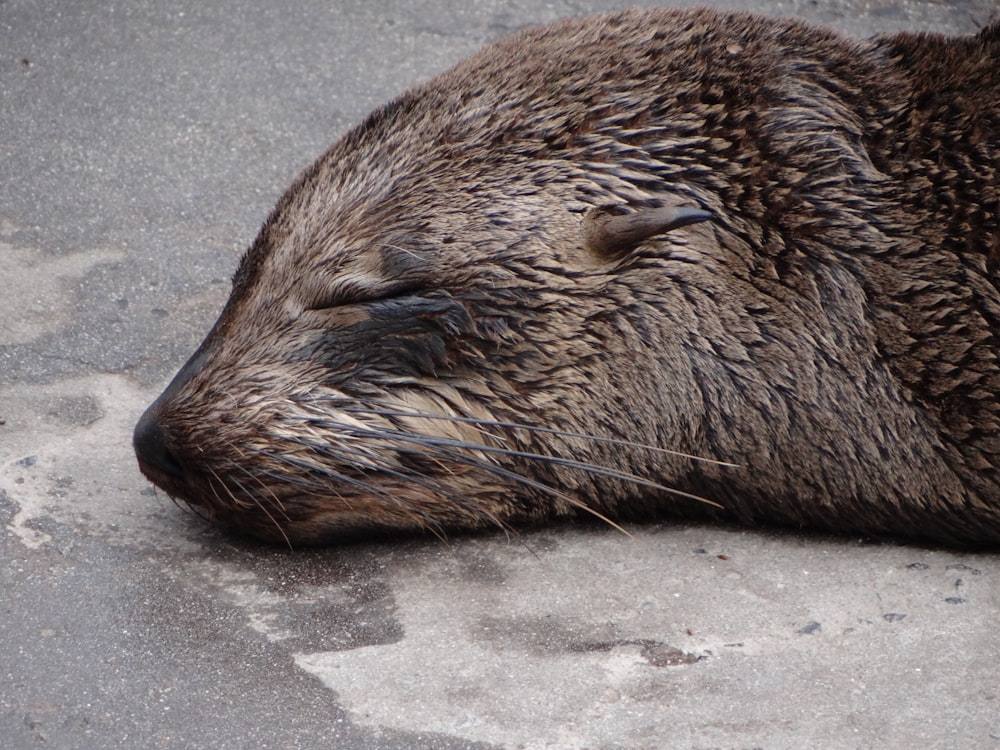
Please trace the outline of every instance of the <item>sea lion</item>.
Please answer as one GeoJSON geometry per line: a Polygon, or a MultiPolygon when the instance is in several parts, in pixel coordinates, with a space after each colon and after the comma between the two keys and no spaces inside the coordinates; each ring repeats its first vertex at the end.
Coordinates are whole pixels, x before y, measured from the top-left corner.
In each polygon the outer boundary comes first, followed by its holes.
{"type": "Polygon", "coordinates": [[[151,481],[212,519],[269,540],[313,544],[363,534],[519,526],[586,512],[615,522],[667,515],[982,546],[1000,542],[1000,292],[996,283],[1000,258],[1000,22],[962,39],[907,33],[856,42],[801,22],[708,10],[621,11],[537,28],[493,45],[376,111],[332,146],[287,190],[238,266],[230,299],[206,340],[140,420],[133,437],[140,468],[151,481]]]}

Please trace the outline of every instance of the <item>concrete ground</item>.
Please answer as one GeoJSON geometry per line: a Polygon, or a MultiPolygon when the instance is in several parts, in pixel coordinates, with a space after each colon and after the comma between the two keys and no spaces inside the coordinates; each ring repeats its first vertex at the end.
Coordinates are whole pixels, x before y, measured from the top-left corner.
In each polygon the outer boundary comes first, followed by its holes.
{"type": "MultiPolygon", "coordinates": [[[[604,527],[562,527],[523,534],[369,544],[291,553],[220,534],[178,508],[139,476],[129,445],[132,423],[205,334],[225,299],[234,265],[283,187],[331,140],[375,105],[493,39],[527,24],[614,7],[598,1],[308,0],[288,6],[256,0],[104,0],[88,3],[6,0],[0,9],[0,748],[1000,748],[1000,557],[707,527],[635,526],[631,538],[604,527]]],[[[908,28],[970,33],[1000,9],[997,0],[759,0],[756,9],[816,19],[857,35],[908,28]]]]}

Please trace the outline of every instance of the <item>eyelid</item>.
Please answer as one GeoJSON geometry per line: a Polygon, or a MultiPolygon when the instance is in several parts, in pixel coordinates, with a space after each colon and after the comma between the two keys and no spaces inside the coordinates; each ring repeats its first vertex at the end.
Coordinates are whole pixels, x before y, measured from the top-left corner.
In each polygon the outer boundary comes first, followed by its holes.
{"type": "Polygon", "coordinates": [[[412,295],[426,288],[422,283],[413,280],[390,283],[381,280],[376,284],[370,283],[364,286],[352,284],[353,279],[338,279],[338,283],[331,288],[319,289],[304,306],[306,310],[322,310],[381,301],[392,298],[412,295]]]}

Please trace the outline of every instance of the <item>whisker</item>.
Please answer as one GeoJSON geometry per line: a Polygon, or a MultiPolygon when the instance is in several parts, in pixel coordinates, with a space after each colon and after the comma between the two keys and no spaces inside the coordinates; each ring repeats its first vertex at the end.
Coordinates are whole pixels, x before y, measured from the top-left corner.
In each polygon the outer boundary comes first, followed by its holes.
{"type": "MultiPolygon", "coordinates": [[[[467,451],[502,455],[541,462],[628,482],[720,508],[719,504],[706,498],[660,484],[636,475],[577,460],[459,440],[421,435],[390,429],[307,416],[300,420],[325,430],[335,430],[340,437],[364,440],[378,439],[394,443],[408,443],[430,451],[406,451],[427,459],[441,458],[485,472],[557,497],[573,507],[590,514],[627,535],[631,536],[624,528],[586,503],[546,483],[532,479],[520,473],[470,455],[467,451]]],[[[390,467],[365,450],[318,444],[305,438],[291,438],[286,435],[272,435],[280,440],[286,440],[307,447],[318,454],[341,460],[351,460],[364,468],[388,474],[446,497],[468,509],[467,500],[432,481],[425,475],[390,467]]],[[[701,460],[717,465],[735,467],[730,463],[700,458],[652,446],[645,446],[613,438],[606,438],[515,423],[412,412],[345,407],[343,411],[390,416],[442,419],[482,426],[521,429],[622,445],[644,447],[667,454],[701,460]]],[[[272,454],[272,458],[309,471],[316,471],[360,489],[399,502],[396,498],[370,484],[328,469],[280,454],[272,454]]],[[[477,508],[472,509],[506,530],[508,525],[477,508]]],[[[424,519],[407,504],[406,508],[423,527],[428,527],[424,519]]],[[[330,488],[324,485],[321,489],[328,492],[330,488]]]]}
{"type": "Polygon", "coordinates": [[[380,247],[383,249],[392,249],[408,255],[415,259],[423,262],[427,259],[410,249],[390,243],[383,243],[380,247]]]}
{"type": "MultiPolygon", "coordinates": [[[[444,449],[449,447],[470,449],[489,448],[472,443],[464,443],[460,441],[444,441],[436,442],[432,439],[421,436],[369,427],[362,427],[329,421],[323,421],[324,426],[332,427],[347,431],[359,437],[374,437],[396,441],[413,443],[419,446],[433,448],[436,452],[462,464],[476,468],[558,497],[572,506],[587,512],[628,536],[632,536],[629,532],[605,515],[576,498],[544,483],[529,478],[519,473],[475,458],[458,450],[444,449]]],[[[497,452],[508,452],[503,449],[493,449],[497,452]]],[[[464,498],[457,496],[464,505],[464,498]]],[[[421,452],[414,452],[420,455],[426,455],[421,452]]],[[[550,457],[537,456],[544,459],[550,457]]],[[[432,491],[438,491],[431,487],[432,491]]]]}
{"type": "MultiPolygon", "coordinates": [[[[290,550],[294,549],[292,543],[281,525],[268,509],[256,497],[249,493],[239,480],[234,477],[232,480],[245,496],[253,498],[255,504],[271,521],[284,539],[290,550]]],[[[232,492],[227,488],[227,490],[232,496],[232,492]]]]}
{"type": "MultiPolygon", "coordinates": [[[[210,517],[202,507],[189,501],[178,498],[168,492],[165,492],[170,501],[178,508],[185,512],[190,512],[202,521],[210,522],[210,517]]],[[[158,488],[153,484],[154,491],[159,498],[158,488]]]]}
{"type": "Polygon", "coordinates": [[[520,429],[533,432],[580,439],[609,444],[642,449],[676,457],[728,468],[740,468],[740,465],[716,459],[699,456],[648,444],[614,438],[519,423],[428,413],[378,409],[352,406],[340,408],[347,413],[364,413],[390,417],[411,417],[442,420],[468,424],[509,429],[520,429]]]}
{"type": "MultiPolygon", "coordinates": [[[[254,449],[256,453],[275,461],[300,469],[315,473],[320,473],[325,477],[331,477],[362,490],[378,494],[387,499],[393,499],[391,493],[354,478],[304,460],[280,453],[258,449],[254,449]]],[[[290,438],[282,435],[283,440],[308,447],[316,452],[323,453],[334,458],[339,457],[327,446],[320,446],[303,439],[290,438]]],[[[302,477],[294,477],[297,486],[310,491],[328,490],[328,486],[320,482],[312,482],[302,477]]],[[[282,482],[290,482],[290,477],[274,475],[282,482]]],[[[372,466],[372,470],[379,470],[376,466],[372,466]]]]}
{"type": "Polygon", "coordinates": [[[519,473],[476,458],[457,450],[443,450],[441,446],[431,446],[437,451],[461,463],[496,475],[555,496],[563,500],[572,506],[591,514],[627,536],[632,537],[630,533],[610,518],[580,500],[549,485],[529,478],[519,473]]]}
{"type": "MultiPolygon", "coordinates": [[[[486,518],[509,535],[514,530],[496,516],[468,502],[467,498],[451,491],[439,483],[433,483],[429,477],[412,469],[402,471],[392,468],[383,462],[371,463],[370,456],[362,451],[345,448],[340,446],[318,445],[305,439],[284,437],[283,439],[309,448],[316,453],[336,459],[340,459],[351,455],[362,456],[371,470],[381,472],[416,485],[447,498],[463,509],[486,518]]],[[[280,454],[273,454],[271,458],[304,468],[321,472],[326,476],[345,482],[362,490],[376,494],[393,501],[398,505],[411,512],[412,516],[425,528],[446,541],[435,528],[436,524],[428,523],[429,518],[426,514],[418,513],[409,504],[399,503],[397,498],[390,493],[360,480],[299,460],[292,460],[280,454]]],[[[329,490],[326,486],[316,485],[318,489],[329,490]]]]}
{"type": "Polygon", "coordinates": [[[226,492],[232,505],[242,509],[251,507],[252,503],[240,499],[236,497],[223,481],[213,467],[207,467],[213,481],[209,481],[208,484],[211,489],[217,503],[218,507],[226,507],[228,503],[221,498],[216,486],[222,487],[226,492]]]}
{"type": "MultiPolygon", "coordinates": [[[[404,440],[412,443],[429,446],[443,446],[503,455],[545,462],[554,465],[576,469],[600,476],[617,479],[659,490],[675,496],[697,501],[722,509],[721,505],[709,499],[690,493],[663,485],[633,474],[619,471],[576,460],[523,451],[451,439],[417,435],[396,430],[388,430],[383,428],[365,427],[363,434],[358,436],[381,438],[389,440],[404,440]]],[[[358,426],[332,422],[328,422],[329,426],[357,434],[359,430],[358,426]]]]}
{"type": "MultiPolygon", "coordinates": [[[[383,498],[405,511],[422,527],[445,541],[439,526],[431,517],[408,504],[400,502],[398,498],[388,491],[348,475],[296,458],[284,454],[254,449],[257,453],[278,462],[314,473],[320,473],[326,478],[334,479],[357,489],[383,498]]],[[[283,440],[305,446],[317,453],[336,459],[341,458],[341,454],[331,446],[321,446],[304,439],[298,439],[282,436],[283,440]]],[[[329,492],[330,488],[326,483],[310,482],[296,477],[297,486],[315,492],[329,492]]],[[[370,465],[372,471],[384,471],[377,465],[370,465]]],[[[283,481],[287,481],[286,477],[278,477],[283,481]]],[[[345,499],[345,503],[350,507],[350,503],[345,499]]],[[[353,450],[352,453],[361,454],[353,450]]]]}
{"type": "MultiPolygon", "coordinates": [[[[284,505],[272,489],[265,484],[259,476],[253,473],[242,465],[238,463],[232,462],[233,466],[259,485],[261,489],[269,495],[275,506],[279,510],[286,520],[290,520],[284,505]]],[[[246,453],[241,449],[234,445],[232,447],[236,450],[245,461],[246,459],[246,453]]]]}

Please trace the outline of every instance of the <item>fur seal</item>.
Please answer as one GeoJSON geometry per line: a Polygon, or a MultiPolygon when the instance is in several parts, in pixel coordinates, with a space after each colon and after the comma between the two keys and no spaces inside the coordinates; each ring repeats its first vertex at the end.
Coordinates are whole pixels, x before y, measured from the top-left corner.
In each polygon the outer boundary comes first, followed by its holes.
{"type": "Polygon", "coordinates": [[[230,299],[206,340],[139,421],[133,438],[140,468],[151,481],[212,519],[265,539],[306,544],[379,533],[510,527],[589,512],[614,521],[670,515],[977,546],[1000,543],[1000,21],[969,38],[907,33],[856,41],[801,22],[710,10],[623,11],[533,29],[491,46],[378,110],[334,144],[286,191],[239,265],[230,299]]]}

